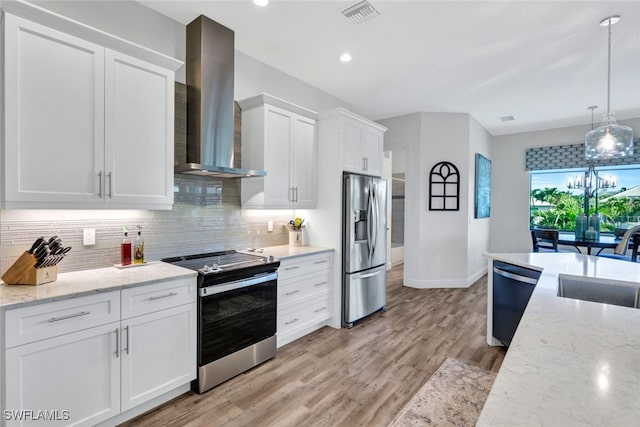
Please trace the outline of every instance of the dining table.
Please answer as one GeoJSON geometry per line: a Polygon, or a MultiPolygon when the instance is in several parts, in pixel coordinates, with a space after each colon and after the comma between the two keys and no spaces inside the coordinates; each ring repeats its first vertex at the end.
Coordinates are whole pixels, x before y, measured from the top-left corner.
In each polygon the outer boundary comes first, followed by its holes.
{"type": "Polygon", "coordinates": [[[599,238],[595,240],[587,240],[583,238],[576,238],[575,233],[573,232],[560,232],[558,238],[558,245],[574,246],[580,254],[584,252],[579,248],[586,248],[587,255],[591,255],[592,248],[599,249],[594,255],[599,255],[604,249],[614,249],[620,243],[621,239],[612,234],[600,234],[599,238]]]}

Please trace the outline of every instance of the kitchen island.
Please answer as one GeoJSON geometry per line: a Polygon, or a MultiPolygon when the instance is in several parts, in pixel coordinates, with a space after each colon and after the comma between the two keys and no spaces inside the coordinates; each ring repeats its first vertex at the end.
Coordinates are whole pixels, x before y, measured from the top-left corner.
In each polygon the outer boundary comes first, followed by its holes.
{"type": "MultiPolygon", "coordinates": [[[[640,418],[640,401],[637,397],[640,393],[640,310],[631,308],[572,299],[557,296],[558,278],[579,277],[605,284],[640,287],[640,264],[572,253],[522,253],[488,254],[490,271],[495,260],[541,271],[541,275],[514,336],[504,361],[478,421],[478,426],[523,425],[576,426],[637,425],[640,418]]],[[[488,299],[488,342],[495,344],[491,333],[492,297],[491,280],[489,280],[488,299]]]]}

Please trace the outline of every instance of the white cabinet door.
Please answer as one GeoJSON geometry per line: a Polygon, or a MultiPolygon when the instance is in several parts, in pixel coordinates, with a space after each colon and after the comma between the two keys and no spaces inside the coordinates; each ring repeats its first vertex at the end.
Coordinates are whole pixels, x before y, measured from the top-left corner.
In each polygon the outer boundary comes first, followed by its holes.
{"type": "Polygon", "coordinates": [[[291,142],[291,150],[292,154],[291,165],[291,182],[294,187],[295,208],[315,208],[317,199],[316,194],[316,169],[315,165],[316,151],[316,144],[315,131],[316,121],[296,114],[293,118],[293,138],[291,142]]]}
{"type": "Polygon", "coordinates": [[[365,127],[363,130],[363,155],[365,158],[365,173],[377,176],[382,176],[383,150],[383,133],[376,129],[365,127]]]}
{"type": "Polygon", "coordinates": [[[363,129],[359,123],[345,119],[343,129],[343,156],[344,162],[343,167],[345,171],[356,172],[364,172],[364,156],[362,151],[363,129]]]}
{"type": "Polygon", "coordinates": [[[13,203],[21,202],[23,207],[51,207],[50,203],[70,202],[77,203],[100,203],[98,168],[104,161],[104,48],[97,45],[9,14],[4,14],[5,58],[4,86],[5,206],[11,208],[13,203]]]}
{"type": "Polygon", "coordinates": [[[105,55],[105,163],[104,168],[106,201],[110,203],[144,206],[157,204],[170,206],[173,202],[173,149],[174,91],[173,72],[126,55],[107,49],[105,55]]]}
{"type": "Polygon", "coordinates": [[[59,411],[50,415],[56,416],[59,421],[30,419],[7,421],[7,426],[61,426],[65,425],[82,426],[91,426],[118,414],[120,410],[120,359],[117,354],[117,329],[120,323],[112,323],[93,328],[12,348],[6,351],[6,372],[6,409],[10,411],[19,410],[40,410],[59,411]]]}
{"type": "Polygon", "coordinates": [[[196,304],[188,304],[122,321],[122,359],[122,410],[125,411],[188,382],[196,377],[196,304]]]}
{"type": "Polygon", "coordinates": [[[343,127],[343,169],[346,171],[360,173],[377,176],[381,176],[382,172],[383,144],[383,131],[377,129],[366,123],[353,120],[345,117],[343,127]]]}
{"type": "Polygon", "coordinates": [[[295,115],[280,108],[265,105],[264,154],[264,163],[267,175],[264,179],[264,206],[281,207],[287,207],[293,202],[293,186],[290,181],[291,175],[291,159],[292,123],[295,115]]]}

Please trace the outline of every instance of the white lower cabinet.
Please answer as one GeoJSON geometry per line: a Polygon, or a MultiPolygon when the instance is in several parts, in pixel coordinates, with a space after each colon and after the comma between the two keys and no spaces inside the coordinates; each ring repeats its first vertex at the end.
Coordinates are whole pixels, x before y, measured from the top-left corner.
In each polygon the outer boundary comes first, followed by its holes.
{"type": "Polygon", "coordinates": [[[331,296],[333,268],[333,252],[322,253],[281,260],[281,265],[279,269],[278,296],[277,345],[280,347],[328,324],[332,314],[331,303],[331,296]]]}
{"type": "Polygon", "coordinates": [[[110,419],[188,383],[196,377],[196,281],[192,278],[168,280],[160,283],[9,310],[5,314],[5,337],[15,337],[7,342],[4,382],[6,410],[15,415],[7,418],[7,413],[2,414],[8,426],[92,426],[110,419]],[[49,335],[39,332],[36,322],[49,335]],[[105,319],[104,324],[94,325],[101,319],[105,319]]]}
{"type": "MultiPolygon", "coordinates": [[[[6,408],[13,416],[7,422],[7,426],[90,426],[110,418],[120,413],[120,360],[116,354],[117,331],[120,325],[116,322],[12,348],[6,351],[6,374],[5,378],[6,408]]],[[[2,415],[7,419],[7,412],[2,415]]]]}
{"type": "Polygon", "coordinates": [[[122,411],[128,410],[194,379],[196,371],[196,349],[195,334],[184,333],[193,330],[196,320],[196,305],[184,305],[178,307],[122,321],[122,376],[121,395],[122,411]]]}

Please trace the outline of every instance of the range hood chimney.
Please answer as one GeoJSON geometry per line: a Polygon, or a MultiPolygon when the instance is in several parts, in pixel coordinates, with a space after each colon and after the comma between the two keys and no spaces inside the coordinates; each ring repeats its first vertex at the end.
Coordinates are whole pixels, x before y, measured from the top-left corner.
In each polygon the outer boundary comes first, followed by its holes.
{"type": "Polygon", "coordinates": [[[186,38],[187,129],[187,143],[186,164],[175,166],[175,172],[196,175],[229,178],[265,176],[267,172],[233,168],[234,121],[234,31],[202,15],[187,25],[186,38]]]}

